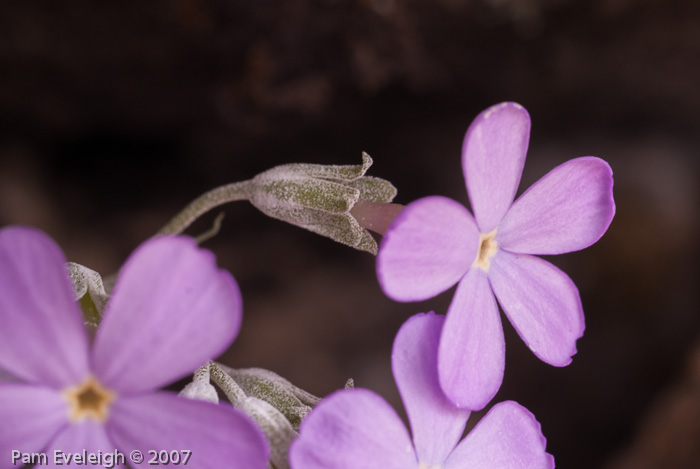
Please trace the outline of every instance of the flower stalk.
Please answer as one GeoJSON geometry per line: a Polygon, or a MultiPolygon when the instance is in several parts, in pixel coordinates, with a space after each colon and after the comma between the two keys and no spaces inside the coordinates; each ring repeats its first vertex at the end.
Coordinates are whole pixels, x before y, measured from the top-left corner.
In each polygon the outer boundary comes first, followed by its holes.
{"type": "MultiPolygon", "coordinates": [[[[207,192],[189,204],[159,231],[158,235],[180,234],[197,219],[212,209],[229,202],[247,200],[266,215],[290,223],[357,249],[376,254],[378,247],[369,230],[382,234],[401,209],[400,205],[390,203],[396,195],[396,189],[390,182],[379,178],[364,175],[374,161],[364,152],[362,165],[326,165],[295,163],[275,167],[256,176],[251,180],[228,184],[207,192]]],[[[207,239],[211,234],[207,233],[197,239],[207,239]]]]}

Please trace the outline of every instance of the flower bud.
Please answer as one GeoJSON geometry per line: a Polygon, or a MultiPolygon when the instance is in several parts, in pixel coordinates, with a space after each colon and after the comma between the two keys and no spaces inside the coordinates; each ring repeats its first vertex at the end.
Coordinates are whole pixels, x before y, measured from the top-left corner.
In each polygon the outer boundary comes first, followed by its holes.
{"type": "Polygon", "coordinates": [[[297,387],[275,373],[264,369],[255,368],[243,369],[233,369],[218,363],[210,362],[211,378],[222,388],[235,407],[248,415],[259,425],[270,442],[271,450],[270,459],[276,469],[288,469],[288,451],[293,440],[298,437],[298,431],[303,419],[321,399],[297,387]],[[235,393],[229,392],[235,389],[235,393]]]}
{"type": "Polygon", "coordinates": [[[352,247],[377,254],[377,243],[367,229],[362,227],[351,211],[358,201],[381,203],[390,203],[396,195],[396,189],[389,181],[364,175],[372,163],[372,159],[363,152],[363,164],[348,166],[305,164],[289,164],[276,167],[262,173],[251,180],[249,200],[252,204],[268,216],[288,222],[352,247]]]}
{"type": "Polygon", "coordinates": [[[211,376],[211,364],[210,361],[195,371],[192,382],[188,383],[179,394],[181,396],[190,399],[197,400],[201,400],[206,402],[217,403],[219,402],[218,395],[216,388],[212,385],[210,380],[211,376]]]}
{"type": "Polygon", "coordinates": [[[106,292],[101,275],[97,272],[80,264],[70,262],[66,262],[66,268],[73,285],[75,295],[80,305],[86,323],[92,326],[97,326],[101,318],[109,296],[106,292]]]}
{"type": "Polygon", "coordinates": [[[298,432],[292,426],[285,416],[277,409],[264,400],[254,397],[245,397],[236,407],[254,420],[261,429],[269,441],[271,450],[270,461],[274,466],[275,469],[289,469],[288,454],[291,443],[298,437],[298,432]]]}
{"type": "Polygon", "coordinates": [[[181,396],[189,399],[205,401],[205,402],[218,403],[219,401],[218,395],[215,387],[210,382],[198,381],[194,380],[185,386],[179,394],[181,396]]]}
{"type": "Polygon", "coordinates": [[[216,365],[233,379],[246,395],[258,398],[268,403],[281,412],[291,424],[295,430],[298,430],[302,420],[321,399],[299,388],[275,373],[271,371],[259,368],[233,369],[217,363],[216,365]]]}

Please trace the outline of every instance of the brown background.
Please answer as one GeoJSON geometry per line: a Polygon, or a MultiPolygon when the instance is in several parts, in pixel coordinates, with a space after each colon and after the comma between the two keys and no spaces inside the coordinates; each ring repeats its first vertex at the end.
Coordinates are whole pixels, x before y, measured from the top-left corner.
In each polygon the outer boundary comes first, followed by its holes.
{"type": "MultiPolygon", "coordinates": [[[[607,159],[614,169],[617,216],[605,237],[589,250],[553,258],[579,285],[588,326],[572,365],[559,370],[539,362],[506,325],[508,349],[505,382],[496,400],[515,399],[536,413],[560,468],[694,468],[700,460],[700,314],[698,306],[698,172],[700,145],[700,4],[693,0],[285,0],[190,0],[106,2],[79,0],[62,2],[3,2],[0,6],[0,225],[27,223],[45,230],[63,246],[69,258],[105,273],[114,272],[131,250],[198,194],[223,183],[247,179],[274,165],[290,162],[357,164],[364,149],[376,160],[370,174],[390,179],[400,190],[396,202],[405,203],[425,195],[442,194],[467,202],[459,164],[462,133],[479,111],[499,101],[516,100],[528,108],[533,120],[531,144],[522,184],[525,188],[557,164],[576,156],[595,155],[607,159]]],[[[400,406],[389,369],[391,340],[408,315],[429,310],[444,312],[453,292],[421,304],[396,304],[384,297],[376,282],[372,257],[263,216],[245,202],[228,206],[221,235],[206,244],[238,279],[244,295],[245,313],[243,332],[223,360],[233,366],[270,368],[318,396],[328,394],[353,376],[357,385],[375,389],[400,406]]],[[[211,215],[191,230],[194,234],[207,228],[211,215]]]]}

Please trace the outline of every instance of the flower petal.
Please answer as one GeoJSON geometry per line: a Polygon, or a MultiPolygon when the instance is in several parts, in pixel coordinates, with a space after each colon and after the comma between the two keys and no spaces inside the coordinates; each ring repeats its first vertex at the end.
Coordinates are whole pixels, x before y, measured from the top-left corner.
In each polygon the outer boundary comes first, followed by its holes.
{"type": "Polygon", "coordinates": [[[80,382],[88,374],[88,342],[86,333],[65,266],[65,259],[60,249],[46,234],[34,229],[22,227],[11,227],[0,230],[0,324],[0,367],[22,380],[61,388],[80,382]]]}
{"type": "Polygon", "coordinates": [[[512,401],[506,401],[495,405],[480,421],[450,456],[442,469],[478,468],[483,469],[551,469],[555,467],[553,457],[546,452],[546,440],[542,434],[540,425],[535,418],[527,409],[512,401]]]}
{"type": "Polygon", "coordinates": [[[337,391],[321,401],[302,423],[299,438],[292,443],[290,450],[291,469],[397,469],[416,468],[418,464],[410,438],[400,418],[387,402],[371,391],[359,388],[337,391]]]}
{"type": "Polygon", "coordinates": [[[239,289],[229,273],[217,269],[213,255],[208,251],[198,248],[194,240],[186,237],[161,237],[147,241],[130,256],[121,271],[97,333],[93,350],[95,373],[105,385],[117,391],[131,393],[157,388],[184,376],[199,366],[223,352],[237,334],[241,320],[241,301],[239,289]]]}
{"type": "Polygon", "coordinates": [[[11,461],[12,449],[26,454],[43,450],[52,438],[68,424],[68,409],[65,401],[59,393],[51,388],[17,383],[1,383],[0,388],[0,451],[0,468],[22,466],[19,462],[13,465],[11,461]]]}
{"type": "Polygon", "coordinates": [[[462,205],[451,199],[438,196],[433,196],[420,199],[406,206],[397,217],[387,231],[382,241],[377,258],[377,273],[380,285],[387,296],[397,301],[418,301],[430,298],[444,291],[456,283],[464,274],[475,259],[479,243],[479,234],[472,216],[462,205]]]}
{"type": "Polygon", "coordinates": [[[571,358],[576,352],[576,340],[582,336],[585,327],[582,306],[577,288],[569,277],[552,264],[535,256],[514,254],[500,250],[491,260],[489,279],[499,303],[521,337],[532,351],[542,360],[554,366],[565,366],[571,362],[571,358]]]}
{"type": "Polygon", "coordinates": [[[138,448],[148,459],[148,450],[165,451],[179,451],[181,457],[183,450],[191,451],[191,456],[186,465],[200,469],[217,469],[229,467],[252,469],[266,469],[269,456],[268,444],[259,428],[245,415],[232,407],[187,399],[165,392],[158,392],[132,397],[120,398],[114,402],[107,428],[109,436],[119,449],[127,454],[138,448]]]}
{"type": "Polygon", "coordinates": [[[92,466],[125,468],[127,461],[127,455],[118,451],[108,437],[104,427],[101,423],[89,419],[79,423],[73,423],[67,426],[51,443],[46,453],[51,463],[47,467],[78,467],[82,468],[92,466]],[[99,464],[92,463],[89,458],[94,457],[102,457],[99,464]]]}
{"type": "Polygon", "coordinates": [[[411,424],[414,442],[419,461],[429,467],[440,465],[455,447],[461,438],[470,412],[456,407],[448,400],[440,387],[437,370],[437,362],[438,348],[444,317],[430,313],[415,315],[405,322],[395,338],[392,355],[392,367],[394,376],[411,424]]]}
{"type": "Polygon", "coordinates": [[[462,153],[462,165],[468,193],[477,223],[482,233],[489,233],[495,229],[513,202],[521,177],[529,141],[530,129],[530,117],[523,107],[515,103],[500,103],[482,112],[471,124],[464,138],[462,153]]]}
{"type": "Polygon", "coordinates": [[[2,369],[0,369],[0,382],[13,382],[18,381],[17,378],[12,375],[8,372],[2,369]]]}
{"type": "Polygon", "coordinates": [[[514,252],[532,254],[558,254],[579,250],[589,246],[597,241],[609,227],[615,212],[612,171],[609,165],[604,160],[594,157],[582,157],[571,160],[556,167],[527,190],[513,205],[504,218],[498,229],[497,240],[501,248],[514,252]]]}
{"type": "Polygon", "coordinates": [[[448,398],[459,407],[474,410],[480,410],[490,401],[499,389],[503,379],[505,363],[505,344],[501,321],[497,305],[485,273],[482,269],[476,268],[470,270],[458,286],[448,312],[441,336],[438,354],[438,369],[441,386],[448,398]]]}

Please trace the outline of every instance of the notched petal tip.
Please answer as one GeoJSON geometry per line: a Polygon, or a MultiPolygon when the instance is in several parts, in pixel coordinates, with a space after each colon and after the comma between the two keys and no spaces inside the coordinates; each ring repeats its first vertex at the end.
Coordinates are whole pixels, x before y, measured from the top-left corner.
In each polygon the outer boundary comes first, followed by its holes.
{"type": "Polygon", "coordinates": [[[540,452],[544,452],[542,459],[543,465],[543,469],[555,469],[555,460],[553,455],[546,452],[547,444],[547,439],[542,430],[542,425],[537,419],[535,415],[526,408],[515,401],[504,401],[519,407],[521,411],[529,417],[534,433],[539,437],[538,440],[541,448],[540,452]]]}
{"type": "Polygon", "coordinates": [[[520,416],[522,420],[521,427],[524,433],[530,433],[532,440],[531,444],[534,448],[534,459],[541,463],[542,469],[555,469],[554,456],[546,452],[547,440],[542,431],[542,426],[533,413],[516,401],[509,400],[498,403],[494,408],[499,407],[499,411],[507,411],[520,416]]]}
{"type": "Polygon", "coordinates": [[[445,463],[443,469],[453,469],[477,467],[481,469],[551,469],[555,466],[553,457],[546,452],[546,440],[542,433],[540,424],[528,410],[514,401],[504,401],[493,406],[458,446],[445,463]]]}
{"type": "Polygon", "coordinates": [[[554,265],[536,256],[514,254],[501,250],[494,258],[488,279],[503,310],[524,342],[536,356],[545,362],[554,366],[566,366],[571,362],[571,358],[576,352],[576,341],[582,337],[585,327],[585,319],[578,289],[570,278],[554,265]]]}
{"type": "Polygon", "coordinates": [[[102,382],[121,392],[135,392],[148,390],[165,385],[191,372],[203,363],[223,352],[235,337],[240,327],[242,312],[242,302],[239,288],[231,275],[217,267],[213,253],[198,246],[194,239],[180,236],[152,238],[135,250],[121,269],[113,294],[107,306],[101,326],[97,332],[92,352],[95,371],[102,382]]]}
{"type": "Polygon", "coordinates": [[[603,180],[604,190],[601,198],[603,207],[604,207],[605,219],[603,233],[607,230],[613,219],[616,212],[616,204],[614,198],[614,178],[612,169],[608,162],[598,157],[589,156],[581,158],[589,159],[602,167],[602,172],[601,179],[603,180]]]}
{"type": "Polygon", "coordinates": [[[542,255],[560,254],[580,250],[597,242],[607,230],[614,216],[615,210],[612,171],[608,163],[598,157],[580,157],[568,161],[554,168],[529,188],[513,204],[499,226],[498,239],[504,249],[519,253],[542,255]]]}

